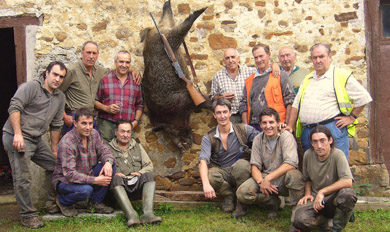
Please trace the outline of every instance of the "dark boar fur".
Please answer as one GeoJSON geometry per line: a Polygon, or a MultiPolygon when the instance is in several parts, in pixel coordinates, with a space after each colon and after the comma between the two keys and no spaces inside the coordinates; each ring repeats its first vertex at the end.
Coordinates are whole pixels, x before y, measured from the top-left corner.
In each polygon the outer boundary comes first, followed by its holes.
{"type": "MultiPolygon", "coordinates": [[[[155,131],[161,129],[165,130],[179,148],[185,149],[183,145],[192,145],[192,132],[189,123],[190,114],[195,108],[194,104],[186,88],[186,83],[178,77],[164,49],[163,44],[155,27],[152,27],[145,30],[141,40],[145,42],[143,52],[145,70],[142,85],[143,97],[149,113],[148,114],[151,122],[155,127],[155,131]]],[[[164,3],[162,18],[158,25],[161,33],[165,35],[186,77],[190,77],[186,62],[183,56],[179,50],[180,45],[182,44],[186,35],[195,21],[207,8],[204,8],[196,11],[187,18],[179,25],[175,27],[170,1],[164,3]]],[[[209,108],[210,100],[198,107],[209,108]]]]}

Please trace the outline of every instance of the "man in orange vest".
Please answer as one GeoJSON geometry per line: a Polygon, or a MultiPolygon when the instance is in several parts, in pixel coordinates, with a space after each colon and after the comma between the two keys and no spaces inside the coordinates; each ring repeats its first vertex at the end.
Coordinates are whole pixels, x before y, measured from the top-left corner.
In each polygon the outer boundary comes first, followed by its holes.
{"type": "Polygon", "coordinates": [[[257,69],[255,73],[248,77],[245,81],[245,86],[243,90],[243,96],[240,102],[239,111],[240,111],[243,123],[249,124],[258,130],[261,131],[259,124],[260,119],[259,116],[262,110],[268,107],[273,108],[279,113],[283,128],[285,122],[288,122],[291,105],[294,101],[295,93],[291,83],[286,73],[282,72],[279,76],[274,77],[271,71],[269,60],[270,60],[270,50],[268,45],[259,43],[252,50],[257,69]]]}

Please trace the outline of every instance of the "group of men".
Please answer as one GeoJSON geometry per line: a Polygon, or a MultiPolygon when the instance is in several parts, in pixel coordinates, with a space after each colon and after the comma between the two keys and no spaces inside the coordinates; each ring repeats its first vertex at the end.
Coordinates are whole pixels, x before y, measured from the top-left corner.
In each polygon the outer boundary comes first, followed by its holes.
{"type": "Polygon", "coordinates": [[[199,167],[205,198],[215,198],[217,193],[223,197],[222,211],[231,212],[233,217],[241,217],[247,214],[247,205],[254,204],[265,206],[269,209],[268,218],[276,218],[281,202],[278,196],[289,196],[290,203],[294,206],[290,231],[308,231],[318,227],[323,230],[340,231],[344,228],[349,220],[353,220],[353,208],[357,199],[352,187],[353,177],[348,164],[349,144],[349,137],[354,135],[357,116],[361,113],[365,105],[372,101],[370,95],[353,76],[352,72],[333,66],[330,46],[326,44],[315,44],[310,50],[314,71],[310,72],[295,65],[296,54],[292,48],[287,46],[280,49],[278,57],[282,67],[280,75],[270,68],[270,51],[268,45],[258,44],[251,50],[256,64],[256,70],[239,65],[239,55],[236,49],[229,48],[224,53],[225,68],[217,72],[213,79],[210,96],[214,99],[213,106],[213,115],[217,122],[217,127],[208,132],[203,138],[201,152],[199,156],[199,167]],[[299,165],[296,138],[300,138],[304,152],[302,171],[298,170],[299,165]],[[329,228],[329,218],[333,218],[333,225],[329,228]],[[295,139],[292,133],[295,129],[295,139]]]}
{"type": "MultiPolygon", "coordinates": [[[[226,67],[214,75],[210,96],[213,100],[213,113],[218,125],[203,137],[199,161],[199,167],[204,193],[207,198],[215,198],[217,193],[223,196],[222,210],[240,218],[246,214],[248,204],[259,204],[269,207],[269,218],[275,218],[281,202],[278,196],[290,196],[290,203],[298,205],[292,216],[292,232],[297,228],[305,230],[318,226],[327,227],[327,218],[334,218],[332,230],[337,231],[344,228],[352,213],[356,197],[351,189],[353,178],[348,165],[349,135],[353,135],[357,117],[371,100],[370,96],[350,72],[332,65],[330,46],[316,43],[311,49],[311,59],[315,69],[311,73],[295,64],[296,54],[290,46],[283,47],[279,52],[280,69],[277,64],[270,65],[270,50],[267,45],[259,44],[252,49],[256,69],[239,65],[240,58],[236,49],[225,50],[223,61],[226,67]],[[298,169],[299,159],[293,129],[296,137],[302,139],[302,145],[305,151],[302,174],[298,169]]],[[[126,51],[119,51],[114,58],[115,70],[111,71],[96,63],[99,53],[97,43],[88,40],[81,48],[81,59],[68,70],[62,62],[51,62],[41,77],[21,85],[10,102],[9,117],[3,129],[3,142],[11,164],[16,198],[19,205],[22,224],[30,228],[38,228],[44,225],[31,201],[30,190],[31,181],[30,160],[45,168],[48,186],[48,213],[62,212],[66,216],[75,216],[78,212],[75,205],[87,199],[87,210],[98,213],[110,213],[114,210],[102,202],[109,189],[128,219],[127,225],[161,222],[161,218],[153,214],[155,183],[152,176],[153,164],[143,148],[132,138],[132,132],[139,122],[144,108],[140,86],[141,78],[138,72],[130,71],[131,55],[126,51]],[[132,199],[142,197],[143,205],[143,215],[139,217],[131,205],[129,195],[132,199]],[[42,136],[50,126],[51,148],[44,142],[42,136]],[[64,135],[60,140],[62,125],[64,135]]]]}
{"type": "Polygon", "coordinates": [[[47,208],[49,213],[60,212],[66,216],[74,216],[78,214],[77,207],[85,207],[87,211],[98,213],[112,213],[114,209],[102,203],[108,190],[112,191],[115,198],[128,219],[127,225],[131,226],[143,223],[156,223],[162,221],[161,217],[155,216],[153,212],[155,185],[152,174],[153,164],[142,146],[136,142],[132,136],[132,131],[138,124],[144,109],[140,85],[141,77],[138,72],[130,70],[131,56],[128,51],[119,51],[114,58],[115,70],[111,71],[96,63],[99,53],[97,42],[87,41],[82,46],[80,60],[67,69],[63,63],[56,61],[49,64],[41,77],[22,84],[12,98],[8,109],[9,117],[3,128],[3,142],[12,168],[14,191],[20,210],[22,225],[31,228],[39,228],[45,225],[37,213],[37,209],[33,206],[30,191],[31,183],[30,160],[45,169],[48,194],[47,208]],[[133,199],[142,198],[143,206],[143,213],[140,218],[130,203],[129,197],[133,199]],[[44,141],[43,136],[50,126],[51,147],[44,141]],[[96,129],[96,116],[100,134],[96,129]],[[78,204],[86,201],[87,204],[78,204]],[[62,129],[63,135],[60,140],[62,129]]]}

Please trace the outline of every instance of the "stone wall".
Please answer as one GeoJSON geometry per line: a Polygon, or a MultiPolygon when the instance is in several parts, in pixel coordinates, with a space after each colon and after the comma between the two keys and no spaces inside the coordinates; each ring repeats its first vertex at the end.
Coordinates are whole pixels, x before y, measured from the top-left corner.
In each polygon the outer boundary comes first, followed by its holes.
{"type": "MultiPolygon", "coordinates": [[[[192,11],[208,6],[206,12],[195,22],[186,39],[199,79],[198,85],[203,93],[209,93],[212,77],[222,66],[221,60],[224,48],[236,47],[241,54],[241,64],[255,65],[250,50],[257,43],[262,42],[270,45],[273,61],[277,61],[277,52],[282,45],[291,45],[296,49],[298,56],[298,65],[312,69],[309,57],[309,47],[318,42],[329,43],[333,51],[333,63],[352,70],[359,81],[366,87],[368,82],[366,73],[364,5],[362,0],[323,1],[303,0],[265,0],[259,1],[237,0],[214,1],[206,0],[172,0],[172,7],[177,22],[181,21],[192,11]]],[[[0,16],[11,16],[27,14],[44,15],[43,24],[30,30],[27,45],[28,49],[34,49],[27,56],[30,79],[53,59],[58,59],[70,64],[76,60],[82,43],[87,40],[97,41],[100,49],[99,62],[105,66],[112,67],[114,54],[119,50],[128,49],[132,54],[132,68],[143,71],[142,43],[140,41],[140,32],[153,25],[148,12],[152,12],[156,18],[160,17],[164,0],[86,0],[82,1],[70,0],[61,1],[47,0],[0,0],[0,16]]],[[[202,137],[215,123],[210,111],[203,110],[192,114],[190,123],[193,129],[194,145],[184,153],[180,153],[170,139],[161,132],[153,132],[146,113],[142,117],[141,126],[137,128],[136,135],[151,157],[155,166],[155,174],[159,189],[170,190],[201,190],[201,184],[196,166],[202,137]]],[[[364,165],[370,163],[369,150],[367,107],[359,119],[357,135],[354,139],[350,159],[351,165],[364,165]]]]}

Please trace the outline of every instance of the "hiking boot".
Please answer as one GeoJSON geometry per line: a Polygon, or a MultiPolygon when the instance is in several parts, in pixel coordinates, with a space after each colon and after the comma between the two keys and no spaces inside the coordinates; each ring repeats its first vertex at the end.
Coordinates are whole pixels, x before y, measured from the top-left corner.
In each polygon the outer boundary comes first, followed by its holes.
{"type": "Polygon", "coordinates": [[[30,217],[22,217],[21,219],[21,223],[22,225],[31,229],[37,229],[42,227],[45,226],[45,225],[41,218],[37,216],[34,216],[30,217]]]}
{"type": "Polygon", "coordinates": [[[77,209],[87,209],[88,207],[88,199],[82,201],[80,201],[74,204],[74,208],[77,209]]]}
{"type": "Polygon", "coordinates": [[[90,213],[97,213],[106,214],[110,214],[114,212],[114,209],[102,203],[98,203],[92,202],[90,200],[87,211],[90,213]]]}
{"type": "Polygon", "coordinates": [[[45,203],[48,213],[51,214],[59,213],[60,211],[60,210],[55,200],[51,201],[48,201],[45,203]]]}
{"type": "Polygon", "coordinates": [[[226,195],[228,196],[224,196],[224,199],[222,203],[222,211],[227,213],[228,212],[232,212],[234,209],[234,196],[232,195],[226,195]]]}
{"type": "Polygon", "coordinates": [[[246,215],[247,213],[247,205],[242,203],[237,200],[236,209],[234,212],[233,210],[232,217],[239,218],[246,215]]]}
{"type": "Polygon", "coordinates": [[[77,215],[77,210],[74,209],[73,205],[69,206],[65,206],[63,205],[59,202],[59,198],[57,196],[56,201],[56,203],[60,210],[63,215],[67,217],[72,217],[77,215]]]}

